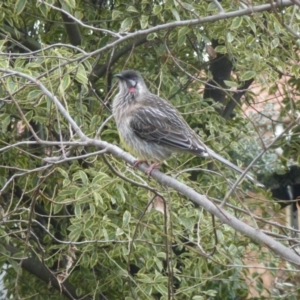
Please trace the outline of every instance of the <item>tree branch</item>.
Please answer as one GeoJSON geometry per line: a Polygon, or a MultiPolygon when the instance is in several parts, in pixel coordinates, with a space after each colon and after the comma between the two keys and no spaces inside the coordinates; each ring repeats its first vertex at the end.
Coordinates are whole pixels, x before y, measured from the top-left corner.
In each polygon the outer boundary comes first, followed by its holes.
{"type": "Polygon", "coordinates": [[[228,119],[235,108],[240,101],[242,97],[245,93],[254,80],[255,79],[251,79],[247,81],[241,86],[241,87],[237,89],[232,97],[232,98],[227,104],[223,112],[222,116],[226,119],[228,119]]]}
{"type": "MultiPolygon", "coordinates": [[[[26,258],[22,260],[21,267],[38,278],[43,281],[47,284],[51,283],[51,284],[56,290],[61,291],[63,295],[64,295],[69,299],[88,299],[88,297],[78,297],[76,293],[76,288],[70,283],[66,279],[63,283],[59,283],[57,279],[51,271],[44,265],[38,260],[34,258],[26,258]]],[[[13,246],[1,243],[5,248],[6,250],[10,252],[10,257],[21,251],[13,246]]]]}
{"type": "MultiPolygon", "coordinates": [[[[273,252],[285,260],[300,266],[300,257],[289,248],[278,242],[264,233],[259,229],[251,227],[238,219],[219,206],[210,201],[206,196],[198,193],[193,189],[185,184],[171,177],[164,174],[157,170],[154,170],[150,175],[161,184],[172,188],[184,195],[194,203],[202,207],[210,213],[217,217],[220,221],[228,225],[237,231],[257,242],[269,248],[273,252]]],[[[133,156],[118,147],[107,142],[106,141],[91,139],[87,137],[66,110],[56,96],[51,93],[41,82],[26,74],[19,72],[0,68],[0,72],[25,78],[38,86],[42,91],[46,95],[54,102],[60,112],[66,119],[72,127],[75,132],[79,136],[81,140],[87,142],[88,145],[92,145],[103,149],[133,166],[136,160],[133,156]]],[[[144,172],[148,169],[148,165],[144,164],[139,164],[138,169],[144,172]]]]}
{"type": "Polygon", "coordinates": [[[143,44],[148,41],[147,40],[146,35],[144,35],[135,40],[131,43],[125,46],[121,49],[119,51],[115,52],[113,56],[109,62],[103,65],[96,65],[93,70],[90,76],[90,82],[95,83],[100,77],[104,76],[107,71],[108,66],[112,66],[113,65],[124,55],[128,52],[132,50],[133,47],[139,46],[143,44]]]}
{"type": "Polygon", "coordinates": [[[78,24],[67,15],[63,12],[62,13],[62,18],[64,22],[64,25],[70,41],[72,45],[76,46],[81,44],[81,35],[78,24]]]}
{"type": "Polygon", "coordinates": [[[5,32],[9,33],[10,36],[17,41],[22,45],[33,51],[36,51],[41,49],[41,44],[35,40],[29,37],[23,33],[14,28],[11,27],[5,24],[2,25],[2,26],[5,31],[5,32]],[[15,33],[18,32],[18,35],[15,33]]]}
{"type": "MultiPolygon", "coordinates": [[[[176,21],[164,24],[159,25],[143,30],[138,30],[132,33],[122,33],[126,35],[121,37],[121,34],[117,34],[113,32],[86,25],[72,16],[72,15],[48,3],[44,2],[43,3],[48,6],[54,9],[65,13],[83,27],[98,31],[102,31],[107,33],[118,38],[118,39],[112,42],[101,48],[87,54],[80,58],[81,61],[90,57],[106,51],[115,47],[119,44],[129,39],[137,38],[138,37],[163,30],[167,30],[178,27],[185,26],[195,26],[201,24],[214,22],[225,19],[229,19],[240,16],[249,15],[260,12],[272,10],[272,9],[294,5],[292,0],[283,0],[282,1],[266,4],[256,6],[252,6],[247,8],[215,15],[209,16],[203,18],[180,21],[176,21]]],[[[77,58],[69,62],[80,60],[77,58]]]]}

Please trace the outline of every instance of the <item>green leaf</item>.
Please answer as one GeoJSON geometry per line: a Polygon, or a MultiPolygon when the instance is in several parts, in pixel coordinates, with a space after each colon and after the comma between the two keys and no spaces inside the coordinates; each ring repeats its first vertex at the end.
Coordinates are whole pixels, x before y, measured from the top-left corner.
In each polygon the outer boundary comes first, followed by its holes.
{"type": "Polygon", "coordinates": [[[120,236],[120,235],[124,234],[124,232],[121,228],[117,228],[116,232],[116,236],[120,236]]]}
{"type": "Polygon", "coordinates": [[[230,27],[232,30],[238,29],[242,24],[243,20],[243,18],[241,17],[237,17],[235,18],[234,18],[230,27]]]}
{"type": "Polygon", "coordinates": [[[81,236],[82,228],[80,225],[70,225],[68,229],[70,230],[69,237],[70,240],[74,242],[78,240],[80,237],[81,236]]]}
{"type": "Polygon", "coordinates": [[[60,84],[60,88],[63,93],[69,86],[71,82],[71,80],[69,74],[67,74],[64,76],[63,77],[60,84]]]}
{"type": "Polygon", "coordinates": [[[246,81],[255,77],[256,76],[256,72],[254,71],[248,71],[244,73],[243,73],[240,79],[243,81],[246,81]]]}
{"type": "Polygon", "coordinates": [[[129,12],[139,13],[139,11],[133,6],[129,6],[127,9],[128,13],[129,12]]]}
{"type": "Polygon", "coordinates": [[[228,250],[231,254],[236,255],[237,251],[237,247],[233,244],[230,244],[229,248],[228,246],[228,250]]]}
{"type": "Polygon", "coordinates": [[[238,83],[230,81],[224,80],[224,84],[225,83],[227,87],[237,87],[240,85],[238,83]]]}
{"type": "MultiPolygon", "coordinates": [[[[159,271],[162,271],[163,269],[163,265],[161,260],[155,257],[154,260],[157,267],[159,271]]],[[[156,282],[160,282],[162,278],[161,276],[157,277],[155,279],[156,282]]]]}
{"type": "Polygon", "coordinates": [[[101,48],[105,46],[106,46],[109,41],[109,36],[108,35],[106,36],[100,40],[99,48],[101,48]]]}
{"type": "Polygon", "coordinates": [[[157,33],[151,33],[147,35],[147,40],[149,41],[153,40],[157,37],[157,33]]]}
{"type": "Polygon", "coordinates": [[[119,195],[120,195],[123,202],[127,201],[126,200],[124,193],[124,190],[122,186],[121,185],[117,185],[117,189],[119,193],[119,195]]]}
{"type": "Polygon", "coordinates": [[[73,179],[75,180],[79,178],[80,178],[83,184],[83,185],[87,185],[89,184],[89,180],[85,172],[81,170],[80,170],[73,175],[73,179]]]}
{"type": "Polygon", "coordinates": [[[182,27],[178,32],[178,36],[179,38],[186,35],[190,30],[190,28],[188,27],[182,27]]]}
{"type": "Polygon", "coordinates": [[[156,255],[156,257],[160,258],[164,258],[162,259],[166,260],[166,253],[164,252],[158,252],[156,255]]]}
{"type": "Polygon", "coordinates": [[[90,266],[91,268],[95,266],[98,262],[98,255],[97,251],[94,251],[91,256],[90,259],[90,266]]]}
{"type": "Polygon", "coordinates": [[[223,231],[219,230],[216,231],[218,239],[220,242],[221,243],[223,243],[225,240],[224,236],[223,231]]]}
{"type": "Polygon", "coordinates": [[[38,5],[39,9],[43,16],[44,17],[46,18],[48,15],[49,7],[40,1],[40,3],[42,4],[38,5]]]}
{"type": "Polygon", "coordinates": [[[29,123],[31,121],[33,116],[34,112],[35,111],[31,110],[29,111],[25,114],[26,121],[27,120],[29,123]]]}
{"type": "Polygon", "coordinates": [[[74,15],[76,19],[81,20],[84,18],[84,13],[83,13],[80,11],[75,11],[75,14],[74,15]]]}
{"type": "Polygon", "coordinates": [[[181,46],[185,44],[186,40],[186,35],[183,35],[179,37],[177,41],[178,46],[181,46]]]}
{"type": "Polygon", "coordinates": [[[94,237],[93,233],[90,229],[86,228],[84,231],[84,236],[89,239],[93,239],[94,237]]]}
{"type": "Polygon", "coordinates": [[[276,38],[272,40],[271,44],[271,48],[273,49],[278,47],[279,43],[280,43],[279,38],[276,38]]]}
{"type": "Polygon", "coordinates": [[[95,203],[96,206],[99,206],[99,204],[103,205],[104,204],[103,199],[99,193],[95,192],[93,192],[93,196],[95,203]]]}
{"type": "Polygon", "coordinates": [[[71,183],[72,182],[68,179],[64,179],[63,182],[63,187],[66,187],[70,185],[71,183]]]}
{"type": "Polygon", "coordinates": [[[256,34],[256,26],[254,22],[249,18],[247,18],[247,22],[254,34],[255,32],[256,34]]]}
{"type": "Polygon", "coordinates": [[[217,53],[226,54],[227,52],[227,48],[224,46],[217,46],[215,49],[215,50],[217,53]]]}
{"type": "Polygon", "coordinates": [[[2,22],[4,20],[5,16],[5,12],[0,10],[0,22],[2,22]]]}
{"type": "Polygon", "coordinates": [[[77,69],[75,75],[76,80],[81,83],[83,84],[87,84],[88,80],[86,71],[83,65],[81,64],[79,64],[77,69]]]}
{"type": "Polygon", "coordinates": [[[93,178],[92,183],[96,184],[97,183],[101,184],[99,185],[103,184],[104,180],[106,183],[107,179],[111,179],[110,178],[107,174],[102,172],[98,172],[98,174],[93,178]]]}
{"type": "Polygon", "coordinates": [[[142,15],[140,20],[141,28],[144,29],[148,27],[148,22],[149,16],[145,15],[142,15]]]}
{"type": "Polygon", "coordinates": [[[81,205],[77,203],[76,205],[75,203],[75,208],[74,209],[75,215],[77,218],[81,218],[82,216],[82,214],[81,205]]]}
{"type": "Polygon", "coordinates": [[[163,295],[163,296],[168,294],[168,290],[166,286],[162,284],[158,284],[153,287],[157,290],[157,291],[163,295]]]}
{"type": "Polygon", "coordinates": [[[56,214],[60,212],[63,207],[63,205],[59,204],[54,204],[53,207],[53,213],[56,214]]]}
{"type": "Polygon", "coordinates": [[[188,3],[182,2],[181,1],[181,5],[186,9],[192,12],[193,11],[195,10],[193,6],[188,3]]]}
{"type": "Polygon", "coordinates": [[[59,167],[56,168],[56,169],[64,178],[68,179],[69,177],[68,173],[63,169],[59,167]]]}
{"type": "Polygon", "coordinates": [[[112,15],[112,20],[115,20],[123,14],[123,12],[117,10],[113,10],[112,15]]]}
{"type": "Polygon", "coordinates": [[[217,6],[214,4],[216,3],[210,2],[206,9],[207,12],[209,12],[217,10],[217,6]]]}
{"type": "Polygon", "coordinates": [[[1,122],[1,131],[2,133],[6,133],[7,131],[7,129],[11,122],[11,118],[10,115],[6,115],[7,116],[5,117],[4,117],[5,115],[3,115],[0,117],[3,118],[1,122]]]}
{"type": "Polygon", "coordinates": [[[146,262],[146,268],[149,270],[153,267],[155,263],[153,259],[148,259],[146,262]]]}
{"type": "Polygon", "coordinates": [[[94,204],[90,203],[89,204],[89,210],[91,215],[94,216],[95,214],[95,208],[94,204]]]}
{"type": "Polygon", "coordinates": [[[103,228],[103,235],[105,240],[108,241],[109,239],[109,238],[106,228],[103,228]]]}
{"type": "Polygon", "coordinates": [[[281,26],[276,20],[274,23],[274,28],[277,34],[281,34],[282,31],[281,26]]]}
{"type": "Polygon", "coordinates": [[[64,4],[65,4],[71,8],[74,8],[72,9],[76,8],[76,1],[74,0],[64,0],[64,4]]]}
{"type": "Polygon", "coordinates": [[[14,11],[16,15],[17,15],[21,14],[25,7],[27,2],[27,0],[17,0],[14,7],[14,11]]]}
{"type": "MultiPolygon", "coordinates": [[[[83,254],[81,260],[81,267],[83,267],[87,268],[89,266],[90,260],[90,255],[86,252],[84,253],[83,254]]],[[[82,293],[77,292],[77,291],[76,289],[77,294],[79,294],[79,295],[83,293],[81,292],[82,293]]]]}
{"type": "Polygon", "coordinates": [[[88,187],[83,187],[78,189],[77,188],[75,195],[75,199],[81,201],[85,199],[90,195],[90,191],[88,187]]]}
{"type": "Polygon", "coordinates": [[[155,15],[159,14],[162,10],[163,6],[162,8],[162,5],[154,5],[153,10],[153,14],[155,15]]]}
{"type": "Polygon", "coordinates": [[[131,218],[131,216],[130,212],[126,210],[123,215],[123,223],[122,227],[124,228],[125,226],[126,228],[129,223],[131,218]]]}
{"type": "Polygon", "coordinates": [[[120,30],[121,29],[123,31],[129,31],[131,27],[133,22],[132,18],[129,17],[124,20],[123,21],[121,24],[120,30]]]}
{"type": "Polygon", "coordinates": [[[153,278],[152,278],[145,274],[139,273],[138,276],[138,281],[149,284],[153,284],[153,278]]]}
{"type": "Polygon", "coordinates": [[[22,250],[18,250],[18,252],[14,253],[12,256],[13,258],[18,259],[24,258],[24,252],[22,250]]]}
{"type": "Polygon", "coordinates": [[[230,43],[234,40],[234,37],[233,36],[229,31],[226,36],[227,38],[227,42],[230,43]]]}
{"type": "Polygon", "coordinates": [[[7,90],[12,94],[14,93],[14,92],[18,87],[17,83],[16,83],[14,78],[10,76],[10,77],[7,78],[6,83],[7,90]]]}
{"type": "Polygon", "coordinates": [[[5,59],[0,59],[0,67],[3,68],[8,68],[9,64],[9,60],[5,59]]]}
{"type": "Polygon", "coordinates": [[[177,21],[180,21],[180,17],[177,11],[178,10],[176,10],[173,8],[171,8],[171,11],[173,15],[177,21]]]}
{"type": "Polygon", "coordinates": [[[27,99],[31,101],[41,97],[42,95],[41,91],[39,90],[34,90],[28,93],[27,99]]]}

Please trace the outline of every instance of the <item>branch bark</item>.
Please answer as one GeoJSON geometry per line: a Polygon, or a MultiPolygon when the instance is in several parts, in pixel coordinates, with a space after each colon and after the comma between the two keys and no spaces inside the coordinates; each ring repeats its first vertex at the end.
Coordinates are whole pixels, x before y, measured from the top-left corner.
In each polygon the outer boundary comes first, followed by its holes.
{"type": "Polygon", "coordinates": [[[246,91],[250,86],[254,80],[255,79],[251,79],[247,81],[241,86],[237,89],[231,99],[227,104],[223,112],[222,116],[226,119],[228,119],[237,105],[240,103],[242,97],[245,93],[245,89],[246,91]]]}
{"type": "Polygon", "coordinates": [[[128,52],[132,50],[133,47],[139,46],[147,42],[147,40],[146,35],[138,38],[131,43],[128,44],[115,53],[109,62],[103,65],[96,65],[93,70],[91,75],[90,76],[90,80],[92,84],[96,82],[99,78],[105,75],[108,70],[108,67],[110,67],[116,63],[120,58],[128,52]]]}
{"type": "MultiPolygon", "coordinates": [[[[41,49],[41,44],[34,39],[29,37],[23,33],[5,24],[2,25],[2,26],[5,32],[9,33],[11,37],[17,41],[24,46],[33,51],[36,51],[41,49]],[[18,32],[18,35],[15,33],[18,32]]],[[[24,48],[21,49],[24,50],[24,48]]]]}
{"type": "Polygon", "coordinates": [[[64,22],[64,25],[70,41],[72,45],[77,46],[81,44],[81,35],[78,24],[69,17],[69,16],[62,12],[62,18],[64,22]]]}
{"type": "MultiPolygon", "coordinates": [[[[63,283],[59,284],[56,277],[52,274],[50,270],[43,265],[40,261],[34,258],[27,258],[22,260],[21,267],[38,278],[46,283],[46,284],[51,283],[51,286],[58,290],[61,290],[62,294],[68,298],[74,300],[79,298],[76,293],[76,288],[66,280],[63,283]]],[[[18,249],[10,245],[2,244],[5,248],[10,254],[12,256],[20,252],[18,249]]],[[[80,299],[89,299],[86,297],[80,297],[80,299]]]]}

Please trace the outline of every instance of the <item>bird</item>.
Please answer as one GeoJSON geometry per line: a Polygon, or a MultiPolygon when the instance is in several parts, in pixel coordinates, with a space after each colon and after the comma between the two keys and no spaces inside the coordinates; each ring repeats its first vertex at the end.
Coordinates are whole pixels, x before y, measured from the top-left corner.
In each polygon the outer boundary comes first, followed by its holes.
{"type": "MultiPolygon", "coordinates": [[[[142,162],[146,162],[150,161],[155,163],[150,165],[146,172],[150,176],[153,169],[158,168],[159,163],[167,159],[174,153],[187,152],[200,157],[211,157],[219,161],[228,167],[239,173],[243,173],[243,170],[220,155],[215,152],[202,142],[200,136],[193,131],[174,106],[166,100],[150,92],[146,85],[144,80],[138,71],[132,70],[126,70],[121,73],[113,75],[119,79],[119,90],[113,100],[112,107],[112,111],[117,127],[121,141],[129,152],[139,158],[134,165],[135,167],[142,162]]],[[[263,186],[252,176],[248,174],[245,176],[253,183],[259,186],[263,186]]]]}

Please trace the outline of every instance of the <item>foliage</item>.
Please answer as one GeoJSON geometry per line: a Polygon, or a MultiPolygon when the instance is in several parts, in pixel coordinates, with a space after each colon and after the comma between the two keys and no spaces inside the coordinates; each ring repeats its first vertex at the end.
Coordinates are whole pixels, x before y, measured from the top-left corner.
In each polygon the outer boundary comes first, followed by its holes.
{"type": "MultiPolygon", "coordinates": [[[[256,259],[270,269],[275,276],[282,260],[260,245],[217,220],[213,221],[209,213],[172,189],[161,185],[108,153],[99,153],[95,145],[86,145],[53,101],[40,87],[39,82],[57,98],[87,137],[94,138],[101,125],[100,140],[119,145],[115,122],[106,120],[111,114],[110,105],[117,88],[112,75],[124,69],[140,70],[152,92],[170,100],[180,111],[191,126],[212,149],[240,165],[249,164],[260,151],[267,151],[262,161],[256,161],[253,170],[259,173],[271,172],[279,165],[273,166],[274,152],[259,131],[263,124],[255,123],[244,117],[242,100],[251,105],[258,100],[243,85],[254,82],[272,94],[279,91],[285,98],[280,107],[272,107],[269,119],[276,112],[284,126],[293,129],[299,104],[296,100],[299,92],[299,7],[283,0],[282,7],[265,9],[260,12],[245,12],[248,6],[242,1],[135,1],[75,0],[58,1],[48,0],[42,1],[18,0],[0,2],[0,88],[1,106],[0,123],[1,133],[0,180],[1,192],[0,262],[5,276],[3,283],[8,298],[47,299],[84,299],[243,299],[250,296],[247,278],[251,278],[258,296],[274,294],[279,299],[296,299],[300,292],[293,285],[295,268],[289,264],[285,283],[291,290],[278,288],[272,291],[264,287],[259,276],[249,272],[246,259],[257,253],[256,259]],[[203,96],[209,89],[219,91],[225,99],[203,96]],[[161,214],[156,205],[166,202],[167,213],[161,214]],[[211,46],[217,58],[209,57],[207,45],[211,46]],[[229,70],[218,82],[216,73],[229,70]],[[153,210],[148,208],[155,195],[156,203],[153,210]],[[34,84],[19,73],[35,78],[34,84]],[[239,98],[235,98],[234,90],[241,91],[239,98]],[[289,78],[283,83],[279,83],[281,78],[289,78]],[[288,116],[290,124],[283,124],[288,116]],[[237,12],[233,18],[228,12],[237,12]]],[[[211,161],[184,155],[171,158],[161,169],[219,204],[228,190],[228,182],[236,177],[231,171],[214,162],[213,173],[211,161]]],[[[253,201],[245,191],[251,187],[245,182],[230,199],[227,211],[255,227],[263,228],[274,215],[275,204],[266,190],[253,201]],[[254,221],[259,206],[263,219],[254,221]]],[[[289,141],[280,138],[276,145],[284,148],[281,164],[288,165],[288,159],[299,160],[299,139],[297,134],[289,141]]],[[[279,238],[283,227],[286,235],[291,236],[290,229],[270,222],[267,230],[279,238]]],[[[255,6],[263,5],[266,1],[254,1],[255,6]]]]}

